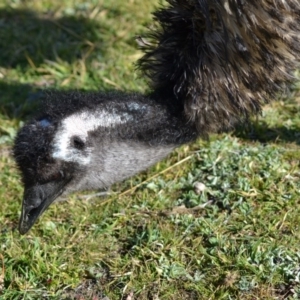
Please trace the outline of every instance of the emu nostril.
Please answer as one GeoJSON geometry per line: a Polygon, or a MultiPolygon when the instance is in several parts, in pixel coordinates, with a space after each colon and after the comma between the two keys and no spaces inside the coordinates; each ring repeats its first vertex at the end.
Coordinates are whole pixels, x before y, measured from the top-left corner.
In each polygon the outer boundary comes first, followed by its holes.
{"type": "Polygon", "coordinates": [[[31,188],[25,191],[24,196],[26,206],[28,210],[31,210],[40,206],[44,199],[45,194],[41,187],[35,187],[37,188],[31,188]]]}
{"type": "Polygon", "coordinates": [[[29,219],[31,218],[35,215],[39,213],[40,210],[39,207],[28,207],[27,212],[25,217],[27,218],[25,219],[29,219]]]}

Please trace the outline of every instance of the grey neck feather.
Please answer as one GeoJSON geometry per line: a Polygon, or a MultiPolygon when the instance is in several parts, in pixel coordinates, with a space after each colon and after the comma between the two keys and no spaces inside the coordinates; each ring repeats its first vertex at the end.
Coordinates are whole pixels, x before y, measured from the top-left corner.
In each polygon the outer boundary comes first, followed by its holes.
{"type": "Polygon", "coordinates": [[[92,156],[91,162],[87,167],[87,171],[76,186],[75,190],[82,190],[101,189],[106,188],[117,182],[119,182],[137,173],[146,169],[165,157],[173,150],[174,146],[168,145],[150,147],[146,147],[143,143],[138,143],[114,142],[103,147],[101,154],[100,154],[95,151],[92,156]]]}

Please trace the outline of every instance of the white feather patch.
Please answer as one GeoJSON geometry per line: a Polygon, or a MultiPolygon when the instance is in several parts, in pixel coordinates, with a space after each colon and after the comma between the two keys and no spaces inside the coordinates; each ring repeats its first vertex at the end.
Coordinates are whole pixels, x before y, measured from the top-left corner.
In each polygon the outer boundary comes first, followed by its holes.
{"type": "Polygon", "coordinates": [[[77,162],[81,164],[86,165],[90,162],[90,155],[91,149],[86,149],[84,153],[77,149],[71,146],[70,140],[72,136],[79,136],[85,143],[88,136],[88,133],[95,130],[100,127],[112,127],[116,125],[125,123],[132,119],[131,115],[127,113],[119,114],[107,112],[102,110],[91,114],[90,112],[85,112],[74,114],[70,116],[63,120],[61,125],[58,130],[54,138],[54,145],[53,158],[59,159],[70,162],[77,162]]]}

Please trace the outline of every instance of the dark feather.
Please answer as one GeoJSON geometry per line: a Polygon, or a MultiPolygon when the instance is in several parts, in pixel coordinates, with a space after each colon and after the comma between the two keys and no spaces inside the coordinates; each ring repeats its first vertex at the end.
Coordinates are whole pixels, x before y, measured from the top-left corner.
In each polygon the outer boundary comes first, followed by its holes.
{"type": "Polygon", "coordinates": [[[145,55],[139,60],[138,65],[141,71],[148,77],[152,89],[183,105],[186,117],[197,126],[199,134],[205,134],[215,131],[222,131],[239,121],[247,119],[249,115],[260,112],[262,105],[272,99],[283,87],[285,83],[293,80],[293,71],[298,65],[300,54],[300,43],[299,39],[300,23],[300,5],[298,0],[254,0],[250,1],[238,0],[168,0],[169,5],[153,13],[158,26],[147,36],[153,44],[144,44],[145,55]]]}

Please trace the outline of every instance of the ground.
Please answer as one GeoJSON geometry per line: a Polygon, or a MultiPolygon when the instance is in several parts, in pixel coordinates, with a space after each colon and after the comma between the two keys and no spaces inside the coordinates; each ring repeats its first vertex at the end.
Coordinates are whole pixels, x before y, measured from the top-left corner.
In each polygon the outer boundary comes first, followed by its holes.
{"type": "Polygon", "coordinates": [[[144,91],[148,88],[133,64],[141,55],[135,40],[151,23],[151,13],[159,1],[123,0],[72,1],[68,0],[10,1],[0,0],[0,210],[0,299],[91,299],[100,300],[127,299],[300,299],[300,167],[300,131],[299,84],[293,85],[284,96],[280,95],[270,104],[265,106],[262,115],[255,118],[247,125],[225,134],[211,136],[209,140],[201,140],[176,150],[166,159],[149,170],[111,188],[107,196],[87,199],[85,192],[72,195],[65,201],[52,206],[28,234],[21,236],[17,230],[22,194],[20,177],[10,153],[16,131],[34,113],[43,94],[53,89],[93,91],[100,90],[144,91]]]}

